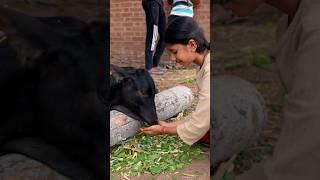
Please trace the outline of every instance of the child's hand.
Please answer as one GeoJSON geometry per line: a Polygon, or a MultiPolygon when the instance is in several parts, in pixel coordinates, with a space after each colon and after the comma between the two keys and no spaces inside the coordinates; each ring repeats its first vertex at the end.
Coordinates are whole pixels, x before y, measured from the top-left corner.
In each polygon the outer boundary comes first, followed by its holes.
{"type": "Polygon", "coordinates": [[[146,134],[151,136],[160,135],[164,133],[164,126],[158,125],[154,125],[149,127],[144,128],[140,128],[141,131],[146,134]]]}

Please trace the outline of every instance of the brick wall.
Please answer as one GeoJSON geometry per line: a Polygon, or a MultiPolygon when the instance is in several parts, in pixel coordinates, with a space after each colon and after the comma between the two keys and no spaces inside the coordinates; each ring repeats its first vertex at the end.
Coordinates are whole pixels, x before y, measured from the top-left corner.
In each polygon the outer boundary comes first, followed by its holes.
{"type": "MultiPolygon", "coordinates": [[[[110,0],[110,33],[111,37],[110,41],[111,45],[110,49],[111,53],[111,60],[118,59],[126,61],[133,61],[140,62],[144,64],[144,46],[146,31],[145,19],[145,15],[141,4],[142,0],[110,0]]],[[[195,19],[200,25],[203,29],[208,40],[210,40],[210,0],[201,0],[200,5],[195,8],[195,19]]],[[[163,56],[162,55],[162,60],[168,60],[168,57],[165,52],[163,56]]],[[[165,9],[167,14],[169,13],[169,8],[165,0],[164,1],[166,5],[165,9]]]]}

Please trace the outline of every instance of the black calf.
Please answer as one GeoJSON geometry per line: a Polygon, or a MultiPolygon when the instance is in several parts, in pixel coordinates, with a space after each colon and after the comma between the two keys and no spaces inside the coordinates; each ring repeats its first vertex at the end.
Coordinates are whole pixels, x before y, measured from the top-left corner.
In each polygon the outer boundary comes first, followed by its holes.
{"type": "Polygon", "coordinates": [[[137,120],[143,121],[150,125],[157,124],[157,117],[155,104],[154,99],[156,91],[155,85],[153,79],[147,71],[143,69],[136,69],[128,67],[123,68],[112,65],[111,67],[110,86],[110,103],[111,109],[117,110],[137,120]]]}
{"type": "MultiPolygon", "coordinates": [[[[106,135],[108,133],[106,112],[109,111],[100,97],[104,94],[109,94],[107,86],[109,83],[106,78],[105,74],[108,64],[106,60],[107,45],[106,34],[108,24],[96,23],[88,24],[77,21],[68,28],[64,30],[65,24],[60,26],[53,18],[35,18],[4,8],[0,8],[0,30],[5,32],[7,39],[0,43],[0,96],[1,102],[0,115],[0,154],[15,153],[20,153],[42,162],[61,173],[73,179],[84,180],[106,180],[107,160],[106,150],[108,147],[106,135]]],[[[70,17],[67,22],[72,21],[70,17]]]]}

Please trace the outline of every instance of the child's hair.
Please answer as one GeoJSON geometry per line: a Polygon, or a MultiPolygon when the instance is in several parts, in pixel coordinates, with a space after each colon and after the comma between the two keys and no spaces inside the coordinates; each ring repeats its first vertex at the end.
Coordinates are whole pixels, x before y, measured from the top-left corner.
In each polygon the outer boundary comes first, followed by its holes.
{"type": "Polygon", "coordinates": [[[175,44],[175,43],[180,44],[184,44],[184,45],[188,44],[189,40],[193,39],[197,43],[197,47],[196,52],[201,53],[205,51],[206,49],[210,50],[210,43],[208,42],[204,36],[203,31],[198,25],[193,18],[189,17],[182,17],[184,16],[179,17],[177,16],[171,21],[170,22],[167,29],[165,33],[165,42],[175,44]]]}

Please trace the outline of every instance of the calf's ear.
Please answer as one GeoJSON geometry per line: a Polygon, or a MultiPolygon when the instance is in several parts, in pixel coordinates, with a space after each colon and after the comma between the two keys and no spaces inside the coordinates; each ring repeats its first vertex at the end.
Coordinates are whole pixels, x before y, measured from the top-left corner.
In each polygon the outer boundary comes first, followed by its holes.
{"type": "Polygon", "coordinates": [[[33,17],[20,12],[3,7],[0,6],[0,31],[3,31],[9,44],[14,48],[22,65],[27,64],[38,57],[46,51],[59,47],[59,44],[62,44],[62,39],[50,29],[50,27],[37,19],[33,17]]]}
{"type": "Polygon", "coordinates": [[[121,77],[124,78],[129,76],[128,72],[125,72],[127,71],[123,68],[112,64],[110,64],[110,68],[111,74],[116,74],[116,75],[121,77]]]}
{"type": "Polygon", "coordinates": [[[115,84],[118,84],[122,82],[122,81],[126,78],[122,76],[116,72],[113,72],[110,77],[111,77],[111,86],[115,84]]]}

